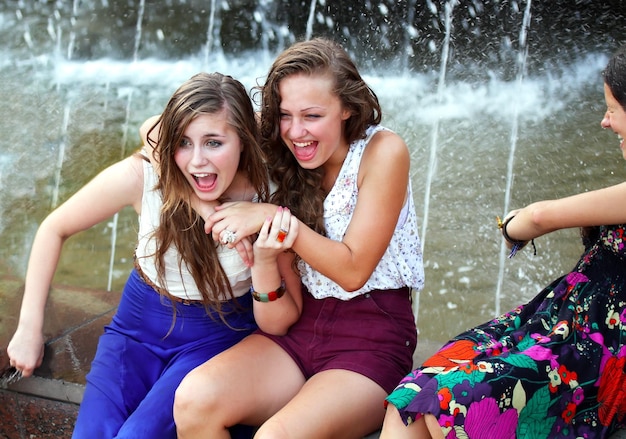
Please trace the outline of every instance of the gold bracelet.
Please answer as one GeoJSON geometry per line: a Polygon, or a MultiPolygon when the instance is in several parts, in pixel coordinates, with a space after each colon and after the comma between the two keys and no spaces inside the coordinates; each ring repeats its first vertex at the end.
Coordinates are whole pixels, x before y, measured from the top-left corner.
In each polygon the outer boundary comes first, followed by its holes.
{"type": "Polygon", "coordinates": [[[285,286],[284,281],[281,281],[281,285],[274,291],[271,291],[267,293],[259,293],[255,291],[253,286],[250,287],[250,292],[254,300],[261,302],[271,302],[276,300],[280,298],[284,295],[285,291],[285,286]]]}

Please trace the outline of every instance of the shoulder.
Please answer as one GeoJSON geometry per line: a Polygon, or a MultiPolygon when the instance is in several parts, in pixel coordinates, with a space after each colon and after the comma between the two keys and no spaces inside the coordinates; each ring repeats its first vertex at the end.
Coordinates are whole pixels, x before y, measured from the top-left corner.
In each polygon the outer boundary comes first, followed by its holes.
{"type": "Polygon", "coordinates": [[[146,170],[152,168],[145,165],[150,163],[147,158],[137,151],[122,161],[122,163],[126,161],[126,169],[125,174],[128,181],[128,191],[131,202],[138,214],[141,212],[141,202],[143,194],[145,174],[146,170]]]}
{"type": "Polygon", "coordinates": [[[143,191],[144,175],[144,164],[149,163],[145,157],[138,151],[129,156],[108,168],[109,179],[114,181],[111,183],[116,187],[135,192],[135,188],[139,192],[143,191]]]}
{"type": "Polygon", "coordinates": [[[408,147],[402,137],[390,130],[384,129],[374,133],[365,150],[363,160],[367,162],[383,164],[386,163],[396,163],[402,161],[408,162],[410,158],[408,147]]]}
{"type": "Polygon", "coordinates": [[[386,128],[381,127],[380,129],[372,134],[372,137],[369,143],[370,145],[374,145],[382,143],[389,143],[395,145],[401,146],[402,148],[406,148],[406,144],[401,136],[394,132],[386,128]]]}
{"type": "Polygon", "coordinates": [[[403,184],[408,177],[410,169],[410,153],[403,139],[397,134],[391,131],[385,130],[379,130],[374,134],[365,148],[359,167],[359,173],[358,184],[361,188],[364,181],[371,181],[374,186],[388,182],[396,182],[403,184]]]}

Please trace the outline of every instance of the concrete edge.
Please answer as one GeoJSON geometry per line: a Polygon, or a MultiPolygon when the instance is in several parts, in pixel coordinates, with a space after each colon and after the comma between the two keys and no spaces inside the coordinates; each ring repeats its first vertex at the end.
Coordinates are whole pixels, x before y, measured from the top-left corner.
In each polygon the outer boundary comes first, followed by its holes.
{"type": "Polygon", "coordinates": [[[52,379],[35,376],[21,379],[14,383],[9,384],[5,389],[8,390],[31,395],[59,401],[73,403],[78,405],[81,403],[84,390],[84,385],[74,383],[61,380],[52,379]]]}

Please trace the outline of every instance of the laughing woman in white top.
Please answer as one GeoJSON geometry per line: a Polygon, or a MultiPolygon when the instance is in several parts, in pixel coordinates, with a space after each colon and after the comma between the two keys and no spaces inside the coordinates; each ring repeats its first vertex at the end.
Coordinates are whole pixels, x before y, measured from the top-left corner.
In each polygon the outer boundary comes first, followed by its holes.
{"type": "MultiPolygon", "coordinates": [[[[11,365],[28,377],[42,362],[44,306],[63,243],[67,238],[108,218],[126,206],[132,206],[140,216],[135,265],[125,286],[117,312],[99,340],[95,358],[92,364],[74,432],[74,438],[176,438],[172,411],[175,389],[188,371],[237,342],[256,329],[250,292],[251,271],[236,249],[215,241],[204,233],[204,221],[190,207],[192,197],[209,209],[226,199],[250,201],[267,196],[267,177],[258,139],[258,129],[250,98],[241,83],[226,75],[201,73],[190,78],[173,94],[161,116],[148,121],[142,127],[145,145],[141,151],[107,168],[45,219],[40,226],[32,248],[18,328],[8,347],[11,365]]],[[[276,221],[276,227],[289,224],[289,216],[282,214],[276,221]]]]}

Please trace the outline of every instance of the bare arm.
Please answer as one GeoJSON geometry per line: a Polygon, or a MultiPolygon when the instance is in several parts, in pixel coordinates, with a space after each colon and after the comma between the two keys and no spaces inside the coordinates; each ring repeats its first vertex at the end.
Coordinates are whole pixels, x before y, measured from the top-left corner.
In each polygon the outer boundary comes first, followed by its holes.
{"type": "Polygon", "coordinates": [[[608,225],[626,223],[626,196],[626,182],[617,185],[593,191],[583,193],[559,199],[535,202],[523,208],[509,213],[505,219],[515,216],[507,225],[507,233],[513,240],[527,241],[559,229],[577,227],[608,225]]]}
{"type": "Polygon", "coordinates": [[[151,162],[158,174],[158,164],[154,155],[154,150],[157,143],[159,132],[159,127],[156,125],[161,115],[154,115],[149,118],[143,122],[139,129],[139,133],[145,150],[151,162]],[[150,135],[148,139],[148,134],[150,135]]]}
{"type": "Polygon", "coordinates": [[[63,244],[67,238],[105,220],[126,206],[133,206],[139,213],[143,186],[143,172],[141,159],[134,155],[107,168],[44,219],[36,234],[31,250],[25,282],[25,289],[17,329],[7,348],[11,364],[23,372],[23,376],[30,376],[35,368],[41,364],[43,353],[43,334],[44,310],[52,280],[59,260],[63,244]]]}

